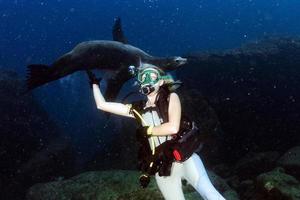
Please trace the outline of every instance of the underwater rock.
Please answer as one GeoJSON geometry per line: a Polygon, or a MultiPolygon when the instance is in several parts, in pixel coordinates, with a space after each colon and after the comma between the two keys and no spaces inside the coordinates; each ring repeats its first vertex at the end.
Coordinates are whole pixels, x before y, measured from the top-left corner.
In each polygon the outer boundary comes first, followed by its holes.
{"type": "Polygon", "coordinates": [[[188,89],[185,87],[181,87],[178,91],[182,106],[183,115],[187,116],[190,119],[196,122],[197,126],[199,129],[199,134],[209,135],[202,144],[197,153],[201,156],[206,166],[210,167],[221,161],[218,157],[220,154],[220,148],[222,144],[220,140],[223,138],[223,134],[218,117],[214,109],[210,105],[207,100],[202,94],[199,90],[193,89],[188,89]]]}
{"type": "MultiPolygon", "coordinates": [[[[137,171],[121,170],[112,170],[108,171],[95,171],[87,172],[66,180],[62,180],[54,182],[37,184],[30,188],[30,189],[27,193],[27,200],[46,200],[59,199],[72,200],[77,199],[84,200],[97,199],[106,200],[110,199],[123,200],[127,199],[136,200],[163,200],[163,197],[158,189],[154,178],[152,178],[150,184],[146,189],[142,189],[139,185],[138,178],[141,174],[137,171]]],[[[184,184],[183,189],[187,200],[202,200],[199,194],[189,185],[184,184]]],[[[226,190],[224,194],[233,198],[226,198],[229,200],[237,200],[233,197],[237,194],[229,189],[228,185],[217,177],[212,175],[211,177],[213,181],[220,180],[220,184],[216,187],[222,186],[224,190],[226,190]]]]}
{"type": "Polygon", "coordinates": [[[276,165],[276,161],[279,157],[279,153],[277,152],[264,152],[260,153],[250,153],[238,161],[235,165],[234,170],[234,174],[238,175],[239,179],[241,180],[250,179],[264,172],[266,172],[272,170],[276,165]]]}
{"type": "Polygon", "coordinates": [[[237,190],[238,194],[239,194],[241,199],[251,199],[255,194],[255,184],[254,180],[245,180],[241,182],[240,182],[238,187],[237,190]]]}
{"type": "Polygon", "coordinates": [[[286,172],[300,179],[300,146],[296,146],[288,150],[284,155],[280,157],[277,163],[278,163],[278,165],[284,168],[286,172]]]}
{"type": "Polygon", "coordinates": [[[237,192],[232,189],[227,183],[227,182],[212,171],[211,170],[207,170],[208,175],[212,183],[216,188],[224,197],[225,199],[230,200],[238,200],[239,198],[237,192]]]}
{"type": "Polygon", "coordinates": [[[285,174],[283,169],[281,168],[277,168],[269,172],[262,174],[257,177],[256,182],[257,191],[253,200],[299,200],[300,198],[300,183],[298,180],[291,176],[287,174],[285,174]]]}
{"type": "Polygon", "coordinates": [[[94,157],[91,162],[87,163],[85,170],[91,171],[96,170],[104,170],[119,169],[136,170],[138,161],[137,159],[138,151],[138,147],[136,139],[135,132],[136,123],[134,119],[128,118],[124,118],[116,120],[116,121],[120,122],[120,129],[118,129],[112,138],[111,145],[107,145],[107,147],[96,153],[94,157]]]}
{"type": "Polygon", "coordinates": [[[47,181],[56,179],[57,176],[68,176],[72,173],[74,166],[74,160],[75,160],[72,146],[71,146],[69,141],[62,137],[58,137],[51,141],[50,141],[48,145],[40,151],[35,153],[30,159],[19,168],[19,173],[22,178],[27,180],[25,181],[34,183],[47,181]]]}
{"type": "Polygon", "coordinates": [[[140,174],[135,171],[127,171],[103,171],[87,172],[74,177],[68,180],[54,182],[43,184],[39,184],[35,185],[28,191],[27,196],[27,200],[37,200],[64,199],[68,200],[75,199],[79,199],[83,200],[88,199],[99,199],[103,200],[110,199],[154,199],[163,199],[162,195],[159,192],[156,187],[155,183],[152,179],[147,189],[142,189],[139,185],[138,178],[140,174]]]}
{"type": "Polygon", "coordinates": [[[232,188],[237,189],[238,189],[241,183],[240,178],[236,175],[235,175],[228,177],[226,180],[226,181],[232,188]]]}
{"type": "Polygon", "coordinates": [[[209,104],[215,111],[221,124],[222,130],[224,131],[222,143],[222,156],[226,162],[234,162],[249,152],[255,152],[276,151],[283,152],[299,143],[300,121],[300,117],[299,113],[300,107],[300,38],[272,38],[251,43],[240,48],[219,53],[197,53],[188,55],[189,61],[186,67],[177,70],[177,76],[184,84],[186,90],[198,90],[207,100],[209,104]]]}
{"type": "MultiPolygon", "coordinates": [[[[24,199],[25,190],[34,183],[35,180],[42,180],[47,181],[51,180],[47,173],[43,174],[49,166],[45,165],[39,172],[35,171],[37,169],[33,162],[37,157],[31,157],[34,155],[39,155],[40,150],[48,148],[49,143],[59,136],[60,132],[54,123],[49,118],[47,114],[39,105],[31,94],[25,94],[23,89],[24,81],[19,78],[16,72],[10,70],[0,69],[0,122],[0,176],[1,188],[0,199],[6,199],[11,200],[24,199]]],[[[65,171],[61,171],[60,164],[61,163],[55,162],[51,165],[54,176],[64,175],[65,171]]],[[[37,163],[46,158],[41,158],[41,157],[34,162],[37,163]]]]}
{"type": "Polygon", "coordinates": [[[233,170],[232,171],[233,167],[233,164],[235,163],[230,164],[222,163],[215,165],[212,167],[212,171],[213,171],[220,176],[224,178],[228,178],[228,177],[232,176],[233,170]]]}

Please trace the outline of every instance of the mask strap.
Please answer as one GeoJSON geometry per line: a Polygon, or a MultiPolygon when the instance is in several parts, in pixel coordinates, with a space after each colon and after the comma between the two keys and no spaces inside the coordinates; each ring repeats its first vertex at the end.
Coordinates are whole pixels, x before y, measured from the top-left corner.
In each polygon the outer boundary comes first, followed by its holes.
{"type": "Polygon", "coordinates": [[[160,80],[164,80],[171,79],[172,80],[174,78],[170,75],[164,75],[166,76],[162,76],[161,75],[160,80]]]}

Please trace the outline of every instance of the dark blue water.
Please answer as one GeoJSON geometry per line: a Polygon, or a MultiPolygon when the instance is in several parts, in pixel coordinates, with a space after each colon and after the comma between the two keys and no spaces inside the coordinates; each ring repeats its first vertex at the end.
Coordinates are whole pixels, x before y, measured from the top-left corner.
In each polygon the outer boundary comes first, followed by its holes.
{"type": "MultiPolygon", "coordinates": [[[[58,57],[71,49],[79,42],[89,40],[108,40],[112,39],[111,30],[115,16],[121,16],[123,27],[130,44],[138,47],[154,55],[164,56],[171,55],[183,55],[190,52],[212,50],[220,50],[237,47],[247,42],[271,36],[285,35],[300,35],[300,4],[299,0],[291,0],[287,1],[275,0],[190,0],[81,0],[74,1],[68,0],[54,0],[50,1],[32,0],[0,0],[0,67],[14,69],[24,76],[27,64],[36,63],[50,64],[58,57]]],[[[88,155],[99,145],[96,139],[100,128],[104,126],[104,115],[88,114],[96,111],[90,94],[87,82],[82,81],[84,75],[79,74],[72,81],[56,82],[37,90],[36,94],[39,98],[41,103],[53,118],[63,128],[65,132],[73,138],[78,147],[88,155]]]]}
{"type": "Polygon", "coordinates": [[[51,63],[56,57],[69,50],[80,41],[99,39],[111,39],[111,27],[115,16],[122,16],[123,26],[130,43],[143,49],[155,55],[180,55],[193,51],[230,48],[238,46],[246,41],[253,40],[272,35],[294,35],[300,33],[299,19],[300,15],[300,2],[296,0],[283,1],[277,0],[228,0],[224,1],[218,0],[160,0],[92,0],[88,1],[80,0],[76,1],[66,0],[45,1],[37,0],[0,0],[0,66],[12,68],[24,73],[26,63],[51,63]]]}

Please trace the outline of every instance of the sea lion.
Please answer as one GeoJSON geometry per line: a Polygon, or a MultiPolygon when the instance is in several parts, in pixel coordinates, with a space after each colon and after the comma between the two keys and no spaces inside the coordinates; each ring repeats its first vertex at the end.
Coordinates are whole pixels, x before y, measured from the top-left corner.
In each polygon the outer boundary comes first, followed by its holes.
{"type": "Polygon", "coordinates": [[[111,100],[114,99],[124,83],[132,77],[128,71],[128,67],[132,65],[138,68],[143,63],[149,63],[158,66],[164,70],[173,70],[186,63],[187,59],[180,57],[155,57],[150,55],[138,48],[128,44],[126,44],[127,40],[124,36],[121,26],[120,18],[116,19],[113,29],[113,38],[117,41],[101,40],[88,41],[80,43],[73,49],[59,58],[50,66],[38,64],[32,64],[28,66],[27,88],[30,90],[52,81],[56,80],[71,74],[77,71],[96,69],[112,71],[112,76],[108,81],[108,88],[112,88],[106,92],[106,96],[111,100]],[[114,84],[110,86],[109,84],[114,84]]]}

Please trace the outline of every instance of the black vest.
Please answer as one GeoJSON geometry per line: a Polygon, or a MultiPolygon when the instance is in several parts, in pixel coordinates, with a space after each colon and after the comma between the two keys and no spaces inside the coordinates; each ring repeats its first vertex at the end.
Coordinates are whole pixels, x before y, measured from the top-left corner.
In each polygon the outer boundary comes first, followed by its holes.
{"type": "MultiPolygon", "coordinates": [[[[170,92],[167,87],[163,85],[160,89],[156,98],[155,102],[157,109],[158,116],[163,119],[163,122],[168,122],[169,120],[168,111],[170,95],[170,92]]],[[[191,121],[182,111],[180,125],[180,129],[185,129],[190,128],[191,121]],[[187,128],[187,124],[189,124],[188,126],[187,128]]],[[[144,109],[146,102],[145,100],[141,100],[132,103],[132,108],[136,110],[140,113],[144,113],[143,107],[144,109]]],[[[141,121],[137,116],[136,120],[137,120],[139,125],[141,126],[141,121]]]]}
{"type": "MultiPolygon", "coordinates": [[[[136,116],[136,120],[138,121],[139,127],[136,134],[139,145],[138,152],[138,168],[144,173],[151,175],[153,175],[158,171],[160,176],[169,176],[171,171],[172,162],[175,160],[173,155],[174,147],[178,148],[180,145],[177,144],[178,139],[180,139],[180,136],[190,130],[192,122],[183,114],[181,115],[180,128],[179,132],[175,135],[173,135],[173,139],[166,141],[160,145],[156,147],[155,152],[153,156],[151,150],[147,137],[140,137],[141,135],[146,133],[138,132],[143,130],[141,127],[142,123],[139,117],[136,116]],[[149,168],[149,164],[154,161],[154,167],[149,168]]],[[[162,86],[159,91],[155,102],[157,111],[159,117],[163,119],[163,123],[169,121],[168,111],[170,95],[169,91],[166,87],[162,86]]],[[[141,101],[137,101],[132,103],[132,108],[139,112],[141,114],[145,112],[144,108],[147,101],[143,100],[141,101]]],[[[187,155],[185,155],[183,161],[187,159],[194,152],[192,152],[187,155]]]]}

